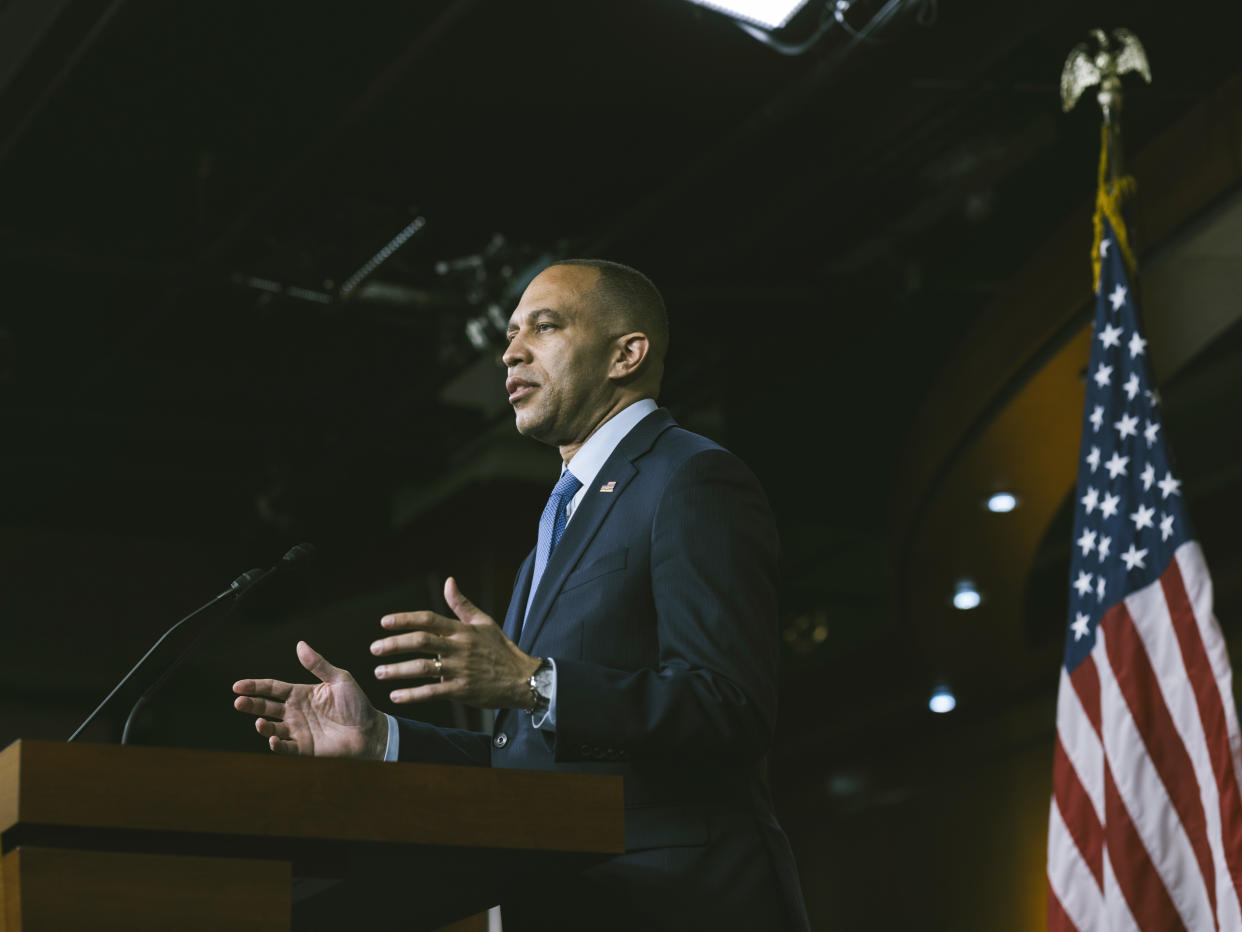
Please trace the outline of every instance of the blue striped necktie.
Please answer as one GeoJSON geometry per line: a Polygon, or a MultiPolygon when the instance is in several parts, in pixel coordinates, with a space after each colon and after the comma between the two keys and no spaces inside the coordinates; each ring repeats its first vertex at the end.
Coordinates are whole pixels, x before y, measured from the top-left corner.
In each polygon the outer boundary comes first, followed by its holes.
{"type": "Polygon", "coordinates": [[[582,485],[581,481],[569,469],[565,469],[550,496],[541,516],[539,527],[535,562],[525,615],[528,611],[553,551],[563,535],[567,522],[567,506],[582,485]]]}

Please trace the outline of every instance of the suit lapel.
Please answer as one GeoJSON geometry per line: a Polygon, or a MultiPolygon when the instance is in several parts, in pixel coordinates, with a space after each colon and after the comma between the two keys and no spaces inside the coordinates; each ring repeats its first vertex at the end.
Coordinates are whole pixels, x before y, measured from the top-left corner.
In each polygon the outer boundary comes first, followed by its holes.
{"type": "MultiPolygon", "coordinates": [[[[675,423],[666,410],[658,409],[635,426],[616,448],[600,470],[571,519],[560,542],[551,556],[521,631],[519,647],[528,653],[545,620],[549,609],[569,573],[575,568],[585,550],[614,506],[638,471],[632,462],[648,451],[658,436],[675,423]],[[600,488],[610,483],[612,488],[605,492],[600,488]]],[[[524,569],[521,606],[527,596],[531,572],[524,569]]]]}

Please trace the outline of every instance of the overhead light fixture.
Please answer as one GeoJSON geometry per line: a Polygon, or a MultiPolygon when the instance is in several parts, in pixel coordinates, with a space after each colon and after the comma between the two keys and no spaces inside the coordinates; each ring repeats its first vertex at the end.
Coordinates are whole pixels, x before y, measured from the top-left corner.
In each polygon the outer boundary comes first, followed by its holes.
{"type": "Polygon", "coordinates": [[[991,495],[986,502],[986,506],[989,511],[995,513],[1007,513],[1013,511],[1016,507],[1018,503],[1018,499],[1013,493],[1007,492],[998,492],[991,495]]]}
{"type": "Polygon", "coordinates": [[[956,706],[956,698],[952,691],[946,686],[937,686],[933,692],[929,700],[928,707],[933,713],[944,714],[953,710],[956,706]]]}
{"type": "Polygon", "coordinates": [[[802,7],[806,5],[807,0],[690,0],[698,5],[713,9],[737,19],[743,20],[769,30],[776,30],[785,26],[802,7]]]}
{"type": "Polygon", "coordinates": [[[975,584],[969,580],[963,580],[958,582],[953,595],[952,602],[955,608],[965,611],[976,608],[981,602],[981,596],[975,584]]]}

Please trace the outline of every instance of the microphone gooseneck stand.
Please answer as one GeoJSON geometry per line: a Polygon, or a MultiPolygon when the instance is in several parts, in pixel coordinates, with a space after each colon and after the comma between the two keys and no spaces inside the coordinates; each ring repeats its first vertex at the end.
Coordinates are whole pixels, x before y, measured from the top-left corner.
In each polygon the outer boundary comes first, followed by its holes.
{"type": "MultiPolygon", "coordinates": [[[[248,571],[234,579],[228,588],[178,621],[165,632],[139,660],[70,736],[67,740],[72,743],[110,702],[125,685],[129,683],[160,646],[171,636],[189,622],[220,602],[252,584],[264,575],[262,571],[257,569],[248,571]]],[[[127,731],[129,723],[127,719],[127,731]]]]}
{"type": "MultiPolygon", "coordinates": [[[[239,610],[247,601],[262,605],[264,591],[272,587],[275,580],[292,567],[298,568],[306,566],[317,555],[313,545],[302,543],[289,549],[274,566],[265,571],[257,569],[250,570],[234,579],[228,588],[177,622],[162,635],[71,735],[67,741],[73,742],[113,699],[136,675],[166,640],[188,623],[220,602],[230,597],[236,597],[239,610]]],[[[121,741],[122,745],[128,743],[138,713],[205,638],[214,626],[209,623],[143,693],[132,707],[125,721],[121,741]]],[[[267,596],[270,602],[272,593],[268,591],[267,596]]]]}
{"type": "MultiPolygon", "coordinates": [[[[289,549],[277,564],[266,571],[253,570],[234,581],[237,608],[244,613],[246,604],[263,600],[265,591],[274,585],[279,589],[280,576],[292,568],[302,568],[314,558],[316,551],[312,544],[302,543],[289,549]]],[[[208,623],[198,635],[143,693],[131,708],[124,724],[121,740],[122,745],[128,744],[138,714],[172,676],[207,638],[218,623],[208,623]]]]}

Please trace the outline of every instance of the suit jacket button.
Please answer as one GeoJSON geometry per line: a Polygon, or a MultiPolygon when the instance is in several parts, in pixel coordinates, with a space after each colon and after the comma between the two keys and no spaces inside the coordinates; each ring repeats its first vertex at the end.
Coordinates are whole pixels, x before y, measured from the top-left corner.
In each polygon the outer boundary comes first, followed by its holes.
{"type": "Polygon", "coordinates": [[[493,739],[493,746],[498,749],[502,749],[507,746],[509,739],[508,735],[503,732],[498,732],[493,739]]]}

